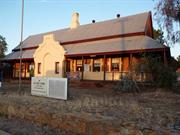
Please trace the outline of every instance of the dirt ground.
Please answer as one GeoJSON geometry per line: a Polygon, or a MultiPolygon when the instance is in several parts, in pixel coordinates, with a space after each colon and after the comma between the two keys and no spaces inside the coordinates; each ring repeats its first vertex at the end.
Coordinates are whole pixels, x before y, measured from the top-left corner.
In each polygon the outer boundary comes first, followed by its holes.
{"type": "MultiPolygon", "coordinates": [[[[144,134],[148,131],[166,132],[171,134],[176,135],[180,134],[180,130],[176,127],[180,126],[180,95],[172,92],[165,91],[161,89],[154,91],[147,92],[133,93],[117,93],[110,89],[83,89],[70,88],[69,90],[70,96],[68,101],[59,100],[41,97],[31,96],[30,91],[30,84],[25,84],[22,86],[23,92],[18,93],[18,84],[4,83],[2,88],[0,88],[0,103],[7,102],[11,102],[25,106],[30,109],[36,108],[54,113],[61,114],[69,113],[80,114],[86,114],[94,117],[100,120],[113,121],[114,126],[121,125],[123,126],[128,125],[135,126],[143,132],[144,134]]],[[[29,133],[30,130],[35,134],[45,134],[49,135],[54,134],[67,135],[72,133],[65,132],[50,128],[47,125],[43,126],[39,126],[33,123],[26,123],[20,124],[23,122],[21,120],[1,118],[0,119],[0,129],[7,131],[14,134],[20,134],[24,135],[29,133]],[[22,133],[19,132],[22,128],[22,133]],[[13,125],[20,125],[18,126],[11,126],[13,125]]]]}
{"type": "Polygon", "coordinates": [[[0,117],[0,130],[4,131],[12,135],[77,135],[71,132],[64,131],[57,129],[52,128],[47,125],[39,125],[35,123],[32,123],[15,118],[9,118],[11,119],[4,117],[0,117]]]}

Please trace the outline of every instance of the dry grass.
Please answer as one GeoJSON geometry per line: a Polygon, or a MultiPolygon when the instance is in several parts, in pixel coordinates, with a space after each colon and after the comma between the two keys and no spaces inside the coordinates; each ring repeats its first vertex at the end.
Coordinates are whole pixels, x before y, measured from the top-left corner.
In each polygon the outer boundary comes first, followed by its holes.
{"type": "Polygon", "coordinates": [[[24,85],[22,94],[17,93],[17,84],[4,84],[4,88],[1,90],[0,99],[0,103],[6,102],[10,102],[14,104],[25,105],[27,109],[38,108],[39,110],[50,111],[53,113],[69,113],[69,112],[73,113],[84,114],[84,113],[95,116],[99,119],[103,119],[110,118],[114,120],[114,124],[122,124],[127,122],[134,123],[142,130],[147,129],[151,129],[160,131],[161,130],[168,130],[174,133],[180,133],[178,130],[169,129],[169,125],[173,125],[177,119],[178,116],[180,116],[180,95],[170,92],[159,90],[152,92],[142,92],[138,94],[127,93],[123,94],[116,93],[109,89],[100,90],[84,89],[78,89],[70,88],[70,97],[68,101],[59,100],[40,97],[30,96],[30,85],[24,85]]]}

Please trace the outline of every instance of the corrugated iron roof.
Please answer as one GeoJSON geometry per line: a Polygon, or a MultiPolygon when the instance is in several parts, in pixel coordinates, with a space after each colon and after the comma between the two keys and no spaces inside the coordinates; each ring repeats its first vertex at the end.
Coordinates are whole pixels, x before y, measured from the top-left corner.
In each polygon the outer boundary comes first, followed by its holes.
{"type": "Polygon", "coordinates": [[[119,38],[107,40],[100,41],[96,41],[85,43],[80,43],[73,45],[75,44],[64,45],[65,50],[67,51],[67,55],[85,54],[98,53],[115,52],[121,52],[132,50],[130,51],[148,49],[166,48],[165,46],[160,44],[155,40],[147,36],[135,36],[133,37],[119,38]]]}
{"type": "MultiPolygon", "coordinates": [[[[33,55],[36,49],[31,49],[33,50],[26,50],[22,51],[22,59],[29,59],[33,58],[33,55]]],[[[20,59],[20,51],[15,51],[17,52],[12,52],[5,57],[4,60],[13,60],[20,59]]]]}
{"type": "MultiPolygon", "coordinates": [[[[147,36],[133,36],[135,37],[130,37],[111,39],[98,41],[94,41],[90,42],[73,44],[65,45],[63,46],[67,53],[65,54],[68,55],[75,55],[96,53],[117,52],[125,52],[130,50],[131,51],[147,49],[153,49],[166,48],[166,46],[162,45],[157,41],[147,36]]],[[[33,58],[33,55],[35,51],[35,49],[31,50],[24,50],[22,56],[23,59],[28,58],[33,58]]],[[[5,58],[6,60],[19,59],[19,52],[21,51],[16,51],[18,52],[13,52],[10,54],[5,58]]]]}
{"type": "MultiPolygon", "coordinates": [[[[122,17],[110,20],[99,22],[83,25],[81,25],[77,28],[73,29],[67,28],[40,34],[30,36],[26,39],[23,42],[23,48],[28,48],[36,46],[43,42],[43,36],[47,34],[53,34],[55,38],[56,41],[63,42],[75,41],[79,40],[96,38],[98,37],[102,37],[114,35],[129,34],[129,33],[144,32],[145,30],[146,24],[149,14],[149,12],[145,12],[145,13],[138,14],[125,17],[122,17]]],[[[18,46],[13,49],[17,49],[20,47],[18,46]]]]}

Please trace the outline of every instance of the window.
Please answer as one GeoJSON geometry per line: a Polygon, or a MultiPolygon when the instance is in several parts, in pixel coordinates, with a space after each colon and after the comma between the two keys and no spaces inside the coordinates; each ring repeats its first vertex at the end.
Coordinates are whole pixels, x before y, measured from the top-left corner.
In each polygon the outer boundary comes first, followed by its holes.
{"type": "Polygon", "coordinates": [[[112,68],[111,66],[112,71],[119,71],[120,59],[118,58],[112,58],[112,68]]]}
{"type": "Polygon", "coordinates": [[[84,71],[88,72],[91,71],[91,59],[85,59],[84,62],[84,71]]]}
{"type": "Polygon", "coordinates": [[[26,67],[28,74],[30,70],[30,63],[26,63],[26,67]]]}
{"type": "Polygon", "coordinates": [[[104,71],[109,71],[109,64],[110,60],[109,59],[111,58],[106,58],[104,59],[103,60],[102,72],[103,71],[106,70],[104,71]]]}
{"type": "Polygon", "coordinates": [[[19,63],[15,63],[13,67],[14,69],[13,73],[13,77],[19,77],[19,68],[20,64],[19,63]]]}
{"type": "Polygon", "coordinates": [[[76,71],[82,71],[82,60],[77,60],[76,67],[76,71]]]}
{"type": "Polygon", "coordinates": [[[38,74],[41,74],[41,63],[38,63],[38,74]]]}
{"type": "Polygon", "coordinates": [[[59,74],[59,62],[55,62],[55,73],[58,74],[59,74]]]}
{"type": "Polygon", "coordinates": [[[100,64],[100,59],[94,59],[93,68],[93,72],[100,72],[101,62],[100,64]]]}

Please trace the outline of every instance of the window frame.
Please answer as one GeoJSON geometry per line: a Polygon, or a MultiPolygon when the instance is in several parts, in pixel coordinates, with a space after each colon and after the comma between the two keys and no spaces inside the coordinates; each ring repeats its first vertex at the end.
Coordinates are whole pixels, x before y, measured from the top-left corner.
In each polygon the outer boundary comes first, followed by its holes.
{"type": "Polygon", "coordinates": [[[83,66],[83,62],[82,59],[76,59],[76,71],[78,72],[82,72],[83,68],[82,70],[83,66]],[[79,62],[80,61],[82,62],[79,62]],[[78,70],[79,69],[81,70],[78,70]]]}
{"type": "Polygon", "coordinates": [[[38,74],[41,74],[41,63],[38,63],[38,74]]]}
{"type": "Polygon", "coordinates": [[[55,62],[55,74],[59,74],[60,66],[60,62],[55,62]]]}
{"type": "Polygon", "coordinates": [[[101,58],[93,59],[93,68],[92,68],[93,72],[101,72],[101,58]],[[99,70],[95,69],[96,68],[99,67],[99,70]],[[99,63],[96,62],[94,62],[99,60],[99,63]],[[99,66],[97,66],[97,64],[99,64],[99,66]],[[96,66],[95,65],[96,65],[96,66]]]}
{"type": "Polygon", "coordinates": [[[111,58],[111,71],[115,72],[119,72],[120,70],[120,58],[118,58],[114,57],[116,58],[111,58]],[[113,62],[114,59],[114,61],[118,60],[118,62],[113,62]],[[118,68],[116,69],[115,67],[116,67],[118,68]],[[113,65],[117,65],[115,66],[113,65]]]}

